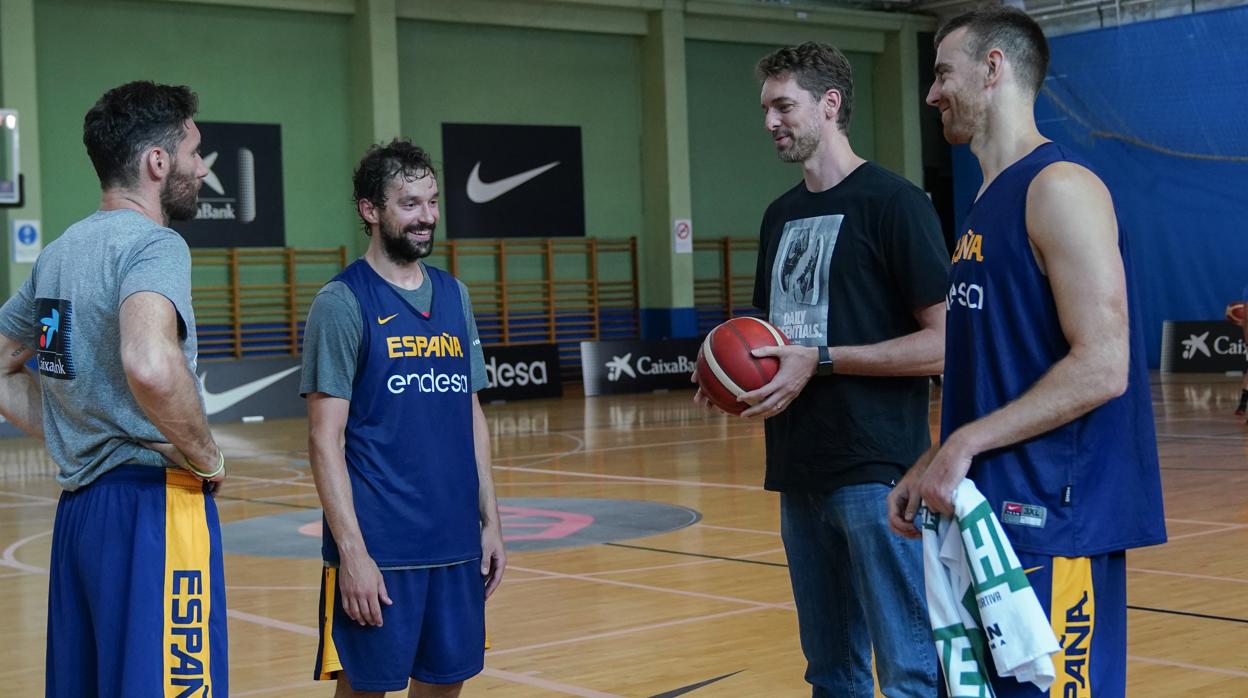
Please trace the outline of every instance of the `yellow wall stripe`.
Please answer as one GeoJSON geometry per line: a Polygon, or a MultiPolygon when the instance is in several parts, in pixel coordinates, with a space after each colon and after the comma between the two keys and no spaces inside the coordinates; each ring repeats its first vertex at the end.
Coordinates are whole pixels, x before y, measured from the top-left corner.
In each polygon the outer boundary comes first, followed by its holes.
{"type": "Polygon", "coordinates": [[[325,614],[322,620],[322,642],[321,665],[318,680],[330,680],[335,678],[337,672],[342,671],[342,666],[332,636],[334,611],[337,592],[336,585],[336,568],[324,567],[324,600],[325,614]]]}
{"type": "Polygon", "coordinates": [[[1050,622],[1062,648],[1053,658],[1057,676],[1050,689],[1050,698],[1093,698],[1091,686],[1091,656],[1092,640],[1095,623],[1095,604],[1090,557],[1068,558],[1054,557],[1053,561],[1050,614],[1050,622]]]}
{"type": "Polygon", "coordinates": [[[164,610],[165,623],[164,636],[164,698],[212,697],[210,657],[209,621],[211,610],[210,534],[208,529],[204,495],[198,480],[183,471],[168,470],[166,476],[166,500],[164,610]]]}

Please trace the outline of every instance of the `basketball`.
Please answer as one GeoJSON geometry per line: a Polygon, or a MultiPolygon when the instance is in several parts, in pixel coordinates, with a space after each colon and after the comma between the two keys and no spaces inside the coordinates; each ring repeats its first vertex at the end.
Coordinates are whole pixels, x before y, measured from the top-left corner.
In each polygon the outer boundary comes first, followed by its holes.
{"type": "Polygon", "coordinates": [[[1237,325],[1243,326],[1245,319],[1245,303],[1241,301],[1231,303],[1226,307],[1225,316],[1227,320],[1237,325]]]}
{"type": "Polygon", "coordinates": [[[779,360],[773,357],[753,357],[751,349],[789,344],[788,338],[778,329],[766,321],[751,317],[737,317],[720,324],[708,334],[699,351],[695,369],[701,390],[715,406],[727,413],[738,415],[750,406],[738,399],[743,394],[762,387],[774,377],[779,368],[779,360]]]}

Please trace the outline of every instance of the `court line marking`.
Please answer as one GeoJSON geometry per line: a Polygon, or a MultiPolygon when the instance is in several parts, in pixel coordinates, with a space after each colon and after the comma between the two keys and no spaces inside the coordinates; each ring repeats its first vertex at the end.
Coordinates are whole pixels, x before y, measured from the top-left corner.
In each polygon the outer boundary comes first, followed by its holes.
{"type": "Polygon", "coordinates": [[[5,549],[0,557],[0,564],[8,567],[27,572],[44,574],[48,574],[48,569],[27,564],[16,560],[15,555],[16,551],[21,547],[32,540],[50,535],[54,532],[50,529],[46,531],[28,536],[13,543],[5,549]]]}
{"type": "Polygon", "coordinates": [[[674,441],[640,444],[632,444],[585,449],[577,449],[561,452],[498,457],[493,459],[495,462],[502,461],[507,461],[524,458],[560,458],[574,455],[600,453],[624,450],[647,449],[670,446],[683,446],[702,443],[749,439],[757,439],[759,434],[749,434],[734,436],[720,436],[712,438],[674,441]]]}
{"type": "Polygon", "coordinates": [[[692,525],[704,528],[736,532],[765,535],[777,537],[782,535],[777,531],[772,531],[733,527],[708,524],[700,521],[692,525]]]}
{"type": "Polygon", "coordinates": [[[526,467],[528,466],[502,466],[494,465],[494,469],[499,470],[561,475],[576,477],[594,478],[662,484],[672,484],[711,488],[730,489],[749,491],[765,491],[762,486],[739,485],[724,483],[703,482],[674,479],[654,478],[635,476],[611,475],[599,473],[587,473],[576,471],[571,471],[526,467]]]}
{"type": "Polygon", "coordinates": [[[536,677],[529,673],[517,673],[486,667],[481,674],[511,682],[584,698],[623,698],[617,694],[607,693],[589,689],[577,687],[536,677]]]}
{"type": "MultiPolygon", "coordinates": [[[[733,560],[717,559],[702,559],[691,561],[642,567],[606,570],[594,572],[580,573],[584,576],[591,577],[603,575],[624,574],[705,565],[720,562],[729,562],[733,560]]],[[[535,576],[519,579],[509,580],[507,584],[512,584],[528,582],[553,580],[559,578],[551,576],[535,576]]],[[[741,559],[768,555],[783,552],[783,548],[768,550],[736,556],[741,559]]],[[[512,570],[517,568],[510,567],[507,569],[512,570]]]]}
{"type": "Polygon", "coordinates": [[[1248,672],[1194,664],[1128,654],[1127,658],[1130,660],[1145,663],[1207,672],[1248,678],[1248,672]]]}
{"type": "Polygon", "coordinates": [[[308,689],[317,687],[321,685],[326,685],[333,686],[332,682],[306,681],[299,683],[295,683],[250,690],[242,692],[235,691],[231,694],[237,698],[244,698],[250,696],[262,695],[279,691],[298,688],[301,689],[308,689]]]}
{"type": "Polygon", "coordinates": [[[726,603],[743,604],[764,608],[780,608],[780,604],[764,602],[693,591],[608,579],[587,576],[582,574],[569,574],[516,566],[511,566],[507,568],[534,574],[542,574],[563,579],[570,579],[655,592],[678,595],[726,603]]]}
{"type": "Polygon", "coordinates": [[[1243,584],[1248,584],[1248,579],[1195,574],[1189,573],[1133,567],[1127,567],[1127,571],[1151,574],[1196,579],[1243,584]]]}
{"type": "Polygon", "coordinates": [[[712,620],[766,610],[776,610],[763,606],[750,607],[674,620],[626,628],[559,640],[551,641],[524,646],[504,649],[486,651],[486,658],[515,653],[542,649],[569,644],[578,644],[589,641],[614,637],[682,625],[712,620]]]}
{"type": "MultiPolygon", "coordinates": [[[[717,559],[705,559],[680,563],[675,563],[628,569],[612,570],[588,573],[583,573],[587,576],[594,576],[616,574],[623,574],[668,569],[722,562],[730,562],[733,560],[717,559]]],[[[783,552],[783,548],[736,556],[739,558],[747,558],[773,554],[779,552],[783,552]]]]}
{"type": "Polygon", "coordinates": [[[4,490],[0,490],[0,495],[10,496],[15,497],[40,501],[40,502],[53,503],[57,503],[58,499],[23,493],[15,492],[4,490]]]}
{"type": "Polygon", "coordinates": [[[1220,528],[1183,534],[1178,535],[1168,536],[1168,542],[1221,533],[1242,530],[1248,527],[1248,525],[1231,525],[1220,528]]]}
{"type": "MultiPolygon", "coordinates": [[[[511,682],[584,698],[621,698],[613,694],[605,693],[526,675],[486,667],[481,673],[496,678],[511,682]]],[[[246,622],[294,633],[309,637],[319,638],[318,629],[263,616],[230,609],[227,613],[229,617],[246,622]]],[[[486,652],[486,657],[490,656],[490,652],[486,652]]],[[[249,694],[256,695],[258,691],[249,694]]]]}

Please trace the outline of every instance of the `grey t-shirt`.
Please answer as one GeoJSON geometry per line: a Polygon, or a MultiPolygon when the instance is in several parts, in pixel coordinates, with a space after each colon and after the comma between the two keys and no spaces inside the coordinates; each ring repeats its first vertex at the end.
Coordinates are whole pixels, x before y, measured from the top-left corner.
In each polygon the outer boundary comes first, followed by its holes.
{"type": "Polygon", "coordinates": [[[132,210],[99,211],[73,225],[41,252],[27,281],[0,309],[0,332],[36,350],[43,404],[43,423],[48,452],[61,468],[57,480],[65,490],[75,490],[122,463],[165,466],[164,457],[137,444],[138,440],[164,441],[164,437],[142,411],[129,388],[121,360],[119,319],[121,303],[133,293],[146,291],[161,294],[173,304],[178,315],[179,334],[189,371],[196,371],[197,343],[190,291],[190,253],[186,242],[175,232],[132,210]]]}
{"type": "MultiPolygon", "coordinates": [[[[304,331],[303,360],[301,395],[318,392],[347,400],[351,398],[363,328],[360,307],[355,295],[344,282],[331,281],[319,291],[310,308],[304,331]]],[[[469,338],[472,391],[476,392],[488,386],[483,355],[467,288],[457,280],[469,338]]],[[[409,290],[389,284],[415,311],[426,315],[432,307],[432,284],[426,271],[422,283],[417,289],[409,290]]]]}

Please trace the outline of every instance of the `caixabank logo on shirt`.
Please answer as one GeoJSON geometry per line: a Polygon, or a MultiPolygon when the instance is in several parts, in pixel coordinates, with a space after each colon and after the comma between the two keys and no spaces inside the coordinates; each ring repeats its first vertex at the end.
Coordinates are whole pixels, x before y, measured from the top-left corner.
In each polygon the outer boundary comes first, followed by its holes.
{"type": "Polygon", "coordinates": [[[174,223],[173,227],[181,233],[190,247],[248,247],[285,245],[280,126],[275,124],[197,122],[202,134],[201,153],[208,172],[202,184],[194,220],[174,223]]]}
{"type": "Polygon", "coordinates": [[[77,377],[71,354],[72,338],[72,303],[67,299],[36,298],[36,316],[38,335],[37,362],[40,374],[47,377],[67,380],[77,377]]]}

